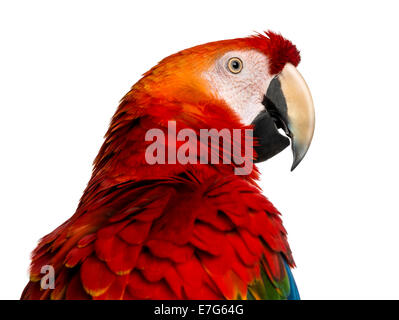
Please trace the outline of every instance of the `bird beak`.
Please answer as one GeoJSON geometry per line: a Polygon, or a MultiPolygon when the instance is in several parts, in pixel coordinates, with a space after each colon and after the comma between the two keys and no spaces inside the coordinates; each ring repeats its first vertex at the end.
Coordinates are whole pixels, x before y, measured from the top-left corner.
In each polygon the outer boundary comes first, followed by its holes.
{"type": "Polygon", "coordinates": [[[256,162],[265,161],[283,150],[289,145],[289,139],[279,133],[278,129],[283,129],[285,133],[291,140],[292,149],[294,158],[291,170],[294,170],[304,157],[311,143],[313,135],[315,123],[315,119],[313,103],[311,95],[307,85],[301,75],[292,64],[287,63],[282,72],[271,81],[268,89],[263,101],[265,108],[253,121],[254,129],[254,135],[258,140],[258,145],[254,147],[257,154],[256,162]]]}

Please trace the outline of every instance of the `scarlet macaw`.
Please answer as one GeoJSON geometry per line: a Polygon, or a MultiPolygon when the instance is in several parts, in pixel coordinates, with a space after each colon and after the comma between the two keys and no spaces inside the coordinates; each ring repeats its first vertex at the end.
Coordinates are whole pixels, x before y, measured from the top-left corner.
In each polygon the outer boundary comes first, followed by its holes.
{"type": "MultiPolygon", "coordinates": [[[[303,158],[311,142],[314,128],[314,114],[312,101],[308,88],[296,68],[300,60],[299,52],[293,44],[278,34],[268,32],[248,37],[209,43],[181,51],[166,58],[143,75],[122,100],[111,122],[103,144],[94,162],[93,173],[74,215],[60,226],[42,239],[32,254],[30,280],[22,294],[22,299],[300,299],[290,268],[295,266],[279,212],[262,194],[255,182],[259,176],[255,166],[246,174],[236,174],[237,165],[233,160],[229,163],[148,163],[146,156],[150,143],[145,136],[149,130],[157,128],[166,134],[169,123],[173,120],[178,129],[189,128],[197,134],[203,129],[254,129],[255,161],[264,161],[286,148],[290,140],[277,131],[281,127],[291,140],[294,157],[293,170],[303,158]],[[52,266],[55,272],[55,289],[41,287],[42,266],[52,266]]],[[[232,153],[223,145],[211,144],[207,151],[232,153]]],[[[185,141],[174,141],[167,136],[164,145],[175,149],[185,141]]]]}

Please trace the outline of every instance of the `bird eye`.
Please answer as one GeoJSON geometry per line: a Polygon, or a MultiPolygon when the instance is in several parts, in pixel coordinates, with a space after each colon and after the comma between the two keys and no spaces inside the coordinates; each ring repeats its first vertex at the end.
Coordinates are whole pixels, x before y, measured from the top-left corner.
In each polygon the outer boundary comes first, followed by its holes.
{"type": "Polygon", "coordinates": [[[236,74],[237,74],[242,71],[243,66],[243,64],[242,60],[236,57],[235,57],[228,59],[228,63],[227,66],[230,72],[236,74]]]}

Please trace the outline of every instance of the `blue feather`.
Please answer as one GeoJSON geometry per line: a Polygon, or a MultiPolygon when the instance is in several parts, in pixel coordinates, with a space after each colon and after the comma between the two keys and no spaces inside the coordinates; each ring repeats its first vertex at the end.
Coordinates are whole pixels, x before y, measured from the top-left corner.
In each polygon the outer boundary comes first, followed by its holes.
{"type": "Polygon", "coordinates": [[[300,297],[298,289],[295,281],[289,266],[286,262],[284,262],[285,264],[287,274],[289,279],[290,287],[290,293],[288,297],[286,298],[289,300],[300,300],[300,297]]]}

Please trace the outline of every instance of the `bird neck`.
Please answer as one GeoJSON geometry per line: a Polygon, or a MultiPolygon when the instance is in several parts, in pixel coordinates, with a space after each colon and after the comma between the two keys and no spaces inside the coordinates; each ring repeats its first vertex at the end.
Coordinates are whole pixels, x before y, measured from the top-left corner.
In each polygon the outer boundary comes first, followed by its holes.
{"type": "Polygon", "coordinates": [[[207,177],[217,174],[225,176],[235,174],[254,183],[258,176],[258,172],[253,163],[253,142],[252,137],[249,133],[252,128],[242,125],[236,114],[226,105],[217,101],[207,100],[195,104],[179,101],[170,101],[149,95],[144,92],[134,92],[128,94],[122,101],[112,119],[103,144],[94,162],[93,175],[86,190],[102,190],[129,181],[168,179],[187,173],[194,176],[207,177]],[[154,144],[157,140],[163,151],[163,161],[153,161],[159,154],[159,149],[154,153],[154,144]],[[159,142],[150,132],[156,132],[164,135],[159,142]],[[186,138],[182,140],[182,132],[192,134],[194,138],[186,138]],[[208,145],[204,143],[204,136],[208,132],[207,141],[208,145]],[[212,136],[212,132],[219,136],[212,136]]]}

